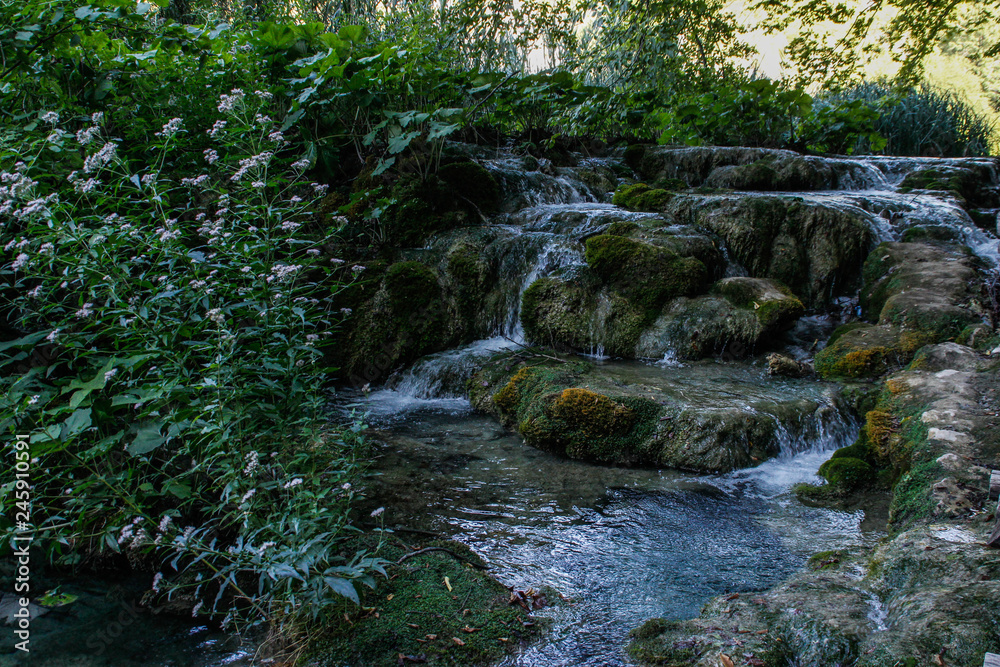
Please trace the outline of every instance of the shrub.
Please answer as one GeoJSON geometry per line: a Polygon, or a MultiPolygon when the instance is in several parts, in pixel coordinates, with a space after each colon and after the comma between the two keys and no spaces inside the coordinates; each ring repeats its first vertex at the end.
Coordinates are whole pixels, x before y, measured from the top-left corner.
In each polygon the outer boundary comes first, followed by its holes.
{"type": "MultiPolygon", "coordinates": [[[[326,234],[310,227],[309,202],[326,191],[301,177],[309,162],[282,156],[286,141],[265,110],[269,94],[248,95],[234,89],[208,105],[220,107],[215,128],[181,118],[165,118],[150,146],[114,139],[100,114],[62,121],[54,110],[40,115],[39,129],[0,150],[0,242],[13,259],[0,268],[6,287],[0,307],[7,321],[1,366],[0,429],[30,435],[34,544],[56,564],[116,553],[145,568],[164,560],[153,590],[183,589],[196,614],[217,615],[230,622],[320,613],[332,598],[358,599],[356,586],[382,565],[366,553],[341,554],[363,439],[361,426],[330,430],[323,427],[323,343],[343,317],[323,295],[336,292],[364,267],[336,270],[320,249],[326,234]],[[191,151],[208,129],[214,141],[192,168],[191,151]],[[79,168],[68,175],[55,169],[53,156],[79,168]]],[[[13,481],[4,478],[3,517],[14,517],[13,481]]],[[[6,549],[17,530],[7,519],[0,527],[6,549]]]]}

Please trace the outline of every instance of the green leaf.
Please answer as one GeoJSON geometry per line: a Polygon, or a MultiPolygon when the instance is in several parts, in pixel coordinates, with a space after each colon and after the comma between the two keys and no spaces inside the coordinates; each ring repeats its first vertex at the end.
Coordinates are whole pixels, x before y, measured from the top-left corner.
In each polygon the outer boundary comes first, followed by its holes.
{"type": "Polygon", "coordinates": [[[325,577],[324,580],[331,590],[338,594],[351,600],[356,604],[360,604],[358,593],[353,583],[345,579],[338,577],[325,577]]]}
{"type": "Polygon", "coordinates": [[[62,431],[59,437],[64,441],[83,432],[90,427],[92,423],[91,415],[92,411],[89,408],[74,411],[66,420],[62,425],[62,431]]]}
{"type": "Polygon", "coordinates": [[[136,435],[132,442],[127,446],[127,451],[134,456],[140,456],[152,452],[166,442],[167,438],[160,433],[160,424],[142,426],[137,430],[136,435]]]}
{"type": "Polygon", "coordinates": [[[380,160],[378,165],[372,173],[373,177],[381,175],[395,163],[396,159],[395,157],[391,157],[384,160],[380,160]]]}

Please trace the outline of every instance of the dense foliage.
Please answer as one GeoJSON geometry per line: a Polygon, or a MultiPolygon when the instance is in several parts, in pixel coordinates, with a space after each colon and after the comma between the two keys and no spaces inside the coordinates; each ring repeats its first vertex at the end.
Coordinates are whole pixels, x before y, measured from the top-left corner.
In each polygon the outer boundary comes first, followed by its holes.
{"type": "MultiPolygon", "coordinates": [[[[335,376],[327,348],[351,313],[340,298],[367,270],[344,249],[365,245],[370,257],[408,236],[386,222],[401,205],[399,183],[424,184],[441,171],[448,139],[507,146],[540,157],[581,145],[580,139],[783,146],[808,151],[985,152],[989,130],[973,118],[922,143],[895,139],[908,100],[886,89],[835,97],[752,76],[736,64],[751,52],[720,2],[624,3],[464,0],[454,3],[330,3],[306,8],[279,3],[153,4],[123,0],[31,0],[0,4],[0,342],[0,430],[30,434],[36,543],[54,564],[128,563],[155,572],[154,591],[233,622],[323,615],[334,600],[359,599],[358,584],[372,585],[383,564],[378,555],[353,547],[350,507],[364,458],[363,424],[326,425],[326,389],[335,376]],[[527,61],[536,48],[561,67],[533,72],[527,61]]],[[[11,545],[15,482],[4,473],[2,544],[11,545]]],[[[955,102],[928,115],[948,121],[968,112],[955,102]]]]}

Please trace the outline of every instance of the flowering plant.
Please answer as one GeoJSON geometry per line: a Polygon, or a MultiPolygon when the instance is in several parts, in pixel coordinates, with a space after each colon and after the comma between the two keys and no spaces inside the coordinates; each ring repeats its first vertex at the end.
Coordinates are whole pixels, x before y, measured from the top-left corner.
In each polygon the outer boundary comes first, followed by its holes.
{"type": "MultiPolygon", "coordinates": [[[[180,117],[163,118],[149,145],[139,147],[112,135],[101,113],[63,120],[56,111],[40,112],[36,130],[0,149],[0,274],[6,283],[0,307],[6,321],[0,357],[0,428],[31,435],[34,536],[53,561],[62,563],[109,552],[145,565],[164,563],[152,587],[163,594],[188,596],[194,614],[217,613],[232,622],[319,612],[337,597],[358,598],[356,584],[369,583],[382,562],[363,553],[341,556],[363,437],[361,424],[333,431],[323,426],[324,341],[346,315],[333,307],[335,295],[353,276],[322,251],[328,239],[307,209],[326,189],[303,178],[309,162],[286,155],[288,142],[275,121],[271,93],[232,89],[217,100],[215,123],[201,127],[180,117]],[[82,166],[68,174],[52,173],[49,155],[78,155],[82,166]],[[207,138],[211,143],[193,164],[186,157],[207,138]]],[[[0,523],[4,547],[11,545],[14,526],[0,523]]],[[[3,508],[14,500],[5,478],[3,508]]]]}

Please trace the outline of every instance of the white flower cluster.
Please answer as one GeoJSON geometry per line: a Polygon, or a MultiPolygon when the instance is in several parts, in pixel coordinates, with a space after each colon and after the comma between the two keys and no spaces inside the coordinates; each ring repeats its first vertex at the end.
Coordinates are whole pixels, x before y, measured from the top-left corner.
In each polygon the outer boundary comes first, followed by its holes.
{"type": "Polygon", "coordinates": [[[209,177],[206,173],[193,178],[181,178],[181,184],[189,187],[196,188],[200,188],[208,181],[209,177]]]}
{"type": "Polygon", "coordinates": [[[214,164],[219,158],[218,152],[213,149],[207,149],[203,152],[206,162],[210,165],[214,164]]]}
{"type": "Polygon", "coordinates": [[[230,91],[230,94],[224,94],[220,96],[220,101],[217,107],[218,111],[224,113],[232,113],[243,99],[245,95],[241,89],[235,88],[230,91]]]}
{"type": "Polygon", "coordinates": [[[212,129],[205,131],[209,136],[214,139],[218,138],[219,136],[224,130],[228,122],[224,120],[217,120],[213,125],[212,129]]]}
{"type": "Polygon", "coordinates": [[[104,144],[100,150],[96,153],[87,157],[84,162],[83,172],[89,174],[105,166],[117,157],[117,146],[113,143],[109,142],[104,144]]]}
{"type": "Polygon", "coordinates": [[[266,166],[270,161],[273,156],[272,152],[265,151],[259,154],[244,159],[239,162],[240,167],[233,175],[230,180],[233,182],[239,182],[248,171],[266,166]]]}
{"type": "Polygon", "coordinates": [[[76,133],[76,138],[79,144],[84,146],[89,145],[100,132],[100,127],[95,125],[90,127],[81,129],[76,133]]]}
{"type": "Polygon", "coordinates": [[[181,130],[184,119],[175,117],[171,119],[165,124],[162,127],[161,131],[156,133],[155,136],[166,138],[170,138],[176,135],[181,130]]]}
{"type": "Polygon", "coordinates": [[[272,267],[270,275],[267,276],[266,281],[268,283],[276,282],[281,283],[285,282],[291,279],[302,267],[298,265],[276,264],[272,267]]]}

